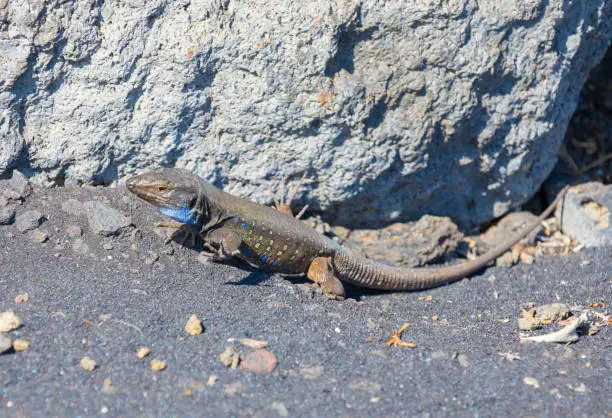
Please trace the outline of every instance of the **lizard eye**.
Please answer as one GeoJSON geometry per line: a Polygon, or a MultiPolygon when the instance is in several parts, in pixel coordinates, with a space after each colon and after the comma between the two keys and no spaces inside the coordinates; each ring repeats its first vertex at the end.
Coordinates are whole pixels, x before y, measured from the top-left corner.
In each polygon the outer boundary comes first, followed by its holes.
{"type": "Polygon", "coordinates": [[[164,186],[158,186],[157,190],[160,194],[161,193],[165,192],[167,188],[164,186]]]}

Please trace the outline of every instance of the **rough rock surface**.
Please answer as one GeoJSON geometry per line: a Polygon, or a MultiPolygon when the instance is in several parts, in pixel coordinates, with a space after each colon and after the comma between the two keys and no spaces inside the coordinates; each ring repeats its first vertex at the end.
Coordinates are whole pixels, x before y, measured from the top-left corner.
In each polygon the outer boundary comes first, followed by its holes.
{"type": "Polygon", "coordinates": [[[39,212],[35,210],[31,210],[33,211],[28,211],[16,217],[15,221],[18,231],[22,233],[32,230],[38,227],[44,219],[44,215],[39,212]]]}
{"type": "Polygon", "coordinates": [[[406,223],[395,223],[385,228],[378,230],[353,230],[344,244],[362,255],[380,262],[406,267],[413,267],[444,260],[453,254],[462,238],[462,234],[457,230],[457,226],[448,218],[442,218],[425,215],[416,222],[406,223]]]}
{"type": "Polygon", "coordinates": [[[44,184],[86,182],[107,184],[136,171],[171,165],[187,167],[233,192],[262,201],[270,199],[265,193],[280,174],[295,176],[307,169],[315,181],[306,185],[304,198],[316,209],[333,209],[339,221],[372,225],[397,219],[415,219],[422,214],[449,215],[464,228],[502,214],[531,196],[555,164],[557,151],[587,73],[603,55],[611,40],[612,3],[606,0],[580,1],[542,0],[531,2],[467,1],[433,2],[294,2],[278,0],[240,4],[225,1],[53,2],[13,0],[0,3],[0,175],[14,165],[44,184]]]}
{"type": "Polygon", "coordinates": [[[104,236],[109,236],[121,233],[121,232],[132,224],[130,218],[125,216],[115,209],[98,201],[90,201],[83,204],[85,209],[91,230],[96,234],[104,236]]]}

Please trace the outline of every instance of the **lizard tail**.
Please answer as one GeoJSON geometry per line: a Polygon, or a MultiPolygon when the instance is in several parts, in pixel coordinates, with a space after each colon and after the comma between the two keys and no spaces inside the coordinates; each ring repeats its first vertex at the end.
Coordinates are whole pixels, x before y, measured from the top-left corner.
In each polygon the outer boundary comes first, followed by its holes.
{"type": "Polygon", "coordinates": [[[409,269],[390,266],[378,263],[355,256],[351,251],[345,248],[339,249],[332,257],[331,261],[338,278],[361,287],[390,290],[416,290],[432,288],[464,278],[483,268],[490,262],[500,256],[534,229],[551,214],[566,192],[568,187],[565,187],[547,209],[535,220],[525,228],[510,236],[503,242],[483,255],[471,261],[455,266],[429,267],[409,269]]]}

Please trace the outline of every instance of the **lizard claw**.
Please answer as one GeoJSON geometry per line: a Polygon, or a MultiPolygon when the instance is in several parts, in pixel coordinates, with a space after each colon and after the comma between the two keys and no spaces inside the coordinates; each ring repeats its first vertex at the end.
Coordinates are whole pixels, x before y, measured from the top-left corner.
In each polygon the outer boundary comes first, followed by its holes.
{"type": "Polygon", "coordinates": [[[159,222],[154,226],[164,228],[175,229],[172,233],[168,234],[167,238],[164,243],[166,245],[175,240],[181,247],[185,247],[185,243],[190,239],[190,247],[192,248],[196,246],[197,236],[199,235],[199,231],[195,231],[192,227],[173,221],[168,222],[159,222]],[[182,236],[179,241],[179,236],[182,236]]]}

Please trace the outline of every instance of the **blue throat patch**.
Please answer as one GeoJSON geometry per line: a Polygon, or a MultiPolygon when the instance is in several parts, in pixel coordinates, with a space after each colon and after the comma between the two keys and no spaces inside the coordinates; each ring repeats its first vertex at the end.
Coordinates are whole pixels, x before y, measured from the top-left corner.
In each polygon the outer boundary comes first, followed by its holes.
{"type": "Polygon", "coordinates": [[[196,219],[196,215],[194,211],[189,207],[185,206],[186,207],[175,208],[177,207],[160,207],[158,208],[160,212],[176,221],[193,225],[199,225],[196,219]]]}

